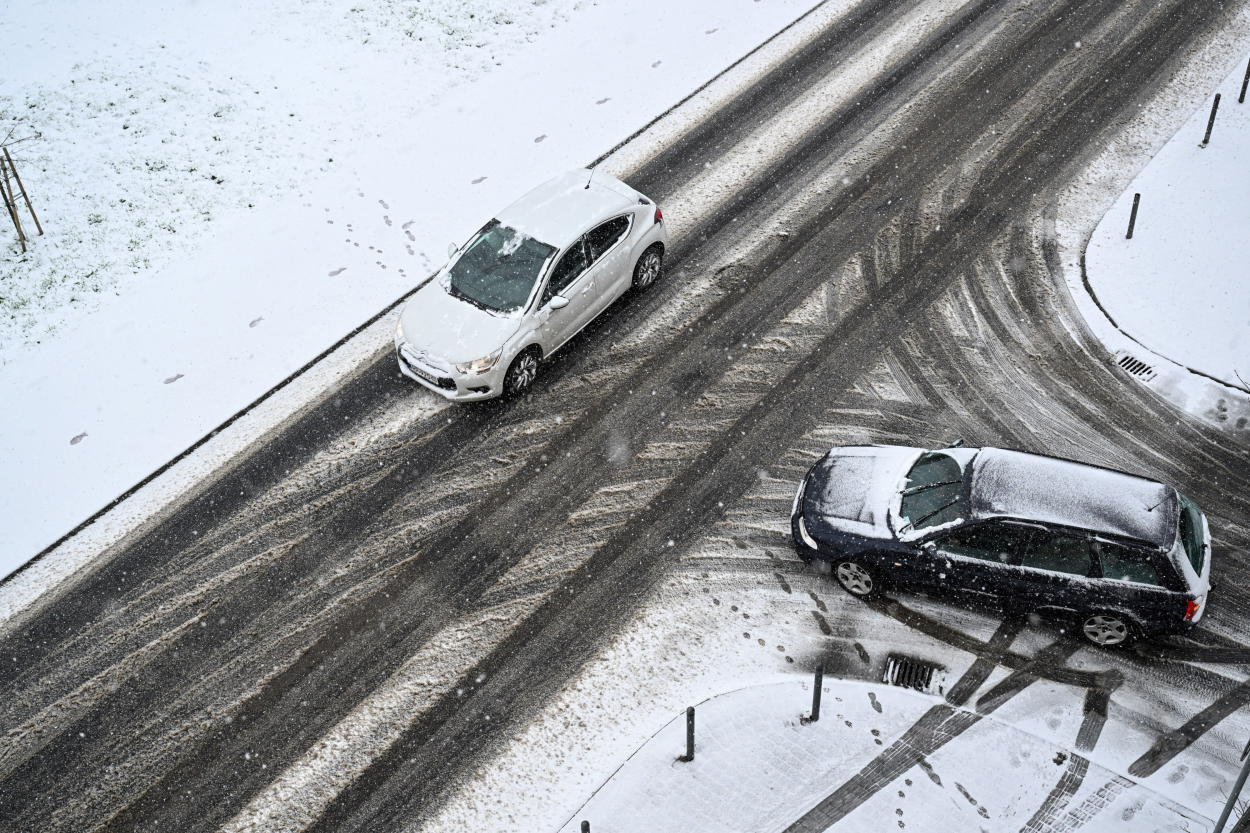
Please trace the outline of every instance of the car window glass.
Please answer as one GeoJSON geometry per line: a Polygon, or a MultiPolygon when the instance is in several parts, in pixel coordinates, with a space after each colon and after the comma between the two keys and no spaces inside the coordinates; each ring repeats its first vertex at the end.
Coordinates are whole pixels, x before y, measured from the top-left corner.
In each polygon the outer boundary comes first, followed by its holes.
{"type": "Polygon", "coordinates": [[[1146,553],[1103,541],[1094,541],[1094,550],[1099,557],[1104,578],[1148,585],[1159,586],[1163,584],[1157,569],[1150,562],[1146,553]]]}
{"type": "Polygon", "coordinates": [[[1031,548],[1026,553],[1022,561],[1023,566],[1060,573],[1082,576],[1090,576],[1092,561],[1089,539],[1083,536],[1060,533],[1044,533],[1037,536],[1031,548]]]}
{"type": "Polygon", "coordinates": [[[446,273],[444,287],[454,296],[491,311],[508,312],[520,308],[528,300],[543,269],[554,252],[554,248],[492,219],[468,244],[446,273]]]}
{"type": "Polygon", "coordinates": [[[1178,493],[1181,509],[1179,521],[1179,533],[1185,553],[1196,573],[1201,574],[1204,565],[1205,555],[1201,514],[1197,506],[1187,497],[1178,493]]]}
{"type": "Polygon", "coordinates": [[[558,294],[584,272],[588,265],[583,238],[574,243],[553,269],[546,289],[543,296],[543,303],[548,302],[553,295],[558,294]]]}
{"type": "Polygon", "coordinates": [[[948,455],[938,452],[932,452],[922,455],[907,474],[900,503],[899,514],[905,523],[902,528],[922,529],[948,523],[967,516],[963,484],[963,470],[959,462],[948,455]]]}
{"type": "Polygon", "coordinates": [[[618,217],[604,223],[593,230],[586,237],[590,253],[591,262],[595,261],[624,236],[629,226],[629,221],[627,217],[618,217]]]}
{"type": "Polygon", "coordinates": [[[1015,562],[1027,546],[1030,536],[1029,531],[1024,528],[1002,523],[987,523],[956,531],[937,542],[938,549],[944,553],[1006,564],[1015,562]]]}

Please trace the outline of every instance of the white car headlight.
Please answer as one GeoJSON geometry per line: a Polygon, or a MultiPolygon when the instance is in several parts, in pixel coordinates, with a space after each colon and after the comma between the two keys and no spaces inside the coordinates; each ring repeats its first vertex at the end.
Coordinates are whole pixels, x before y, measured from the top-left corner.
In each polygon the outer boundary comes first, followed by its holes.
{"type": "Polygon", "coordinates": [[[457,370],[464,374],[482,374],[491,370],[496,365],[501,355],[502,349],[482,358],[463,363],[458,363],[455,365],[457,370]]]}
{"type": "Polygon", "coordinates": [[[402,316],[397,320],[397,323],[394,337],[397,344],[402,343],[407,341],[403,326],[403,321],[402,316]]]}

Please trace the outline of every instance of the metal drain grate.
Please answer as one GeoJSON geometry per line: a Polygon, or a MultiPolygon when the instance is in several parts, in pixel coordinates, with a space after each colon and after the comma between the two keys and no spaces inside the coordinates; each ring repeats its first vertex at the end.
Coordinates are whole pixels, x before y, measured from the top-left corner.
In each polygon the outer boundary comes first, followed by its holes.
{"type": "Polygon", "coordinates": [[[1144,381],[1148,381],[1154,378],[1156,374],[1155,368],[1126,352],[1122,352],[1118,354],[1117,364],[1123,369],[1132,375],[1144,381]]]}
{"type": "Polygon", "coordinates": [[[937,664],[911,657],[891,653],[887,658],[883,681],[888,684],[928,693],[943,693],[945,677],[945,668],[937,664]]]}

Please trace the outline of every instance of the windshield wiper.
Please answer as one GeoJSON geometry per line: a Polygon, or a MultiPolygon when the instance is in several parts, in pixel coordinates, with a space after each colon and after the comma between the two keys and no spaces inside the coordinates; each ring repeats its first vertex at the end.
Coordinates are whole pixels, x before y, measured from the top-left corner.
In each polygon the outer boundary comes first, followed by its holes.
{"type": "Polygon", "coordinates": [[[959,502],[961,496],[956,496],[952,500],[914,521],[910,520],[899,530],[900,533],[907,528],[922,524],[929,519],[959,502]]]}
{"type": "Polygon", "coordinates": [[[943,481],[926,484],[905,489],[901,492],[903,496],[909,496],[934,488],[947,485],[959,484],[963,482],[961,478],[959,479],[943,481]]]}
{"type": "Polygon", "coordinates": [[[488,312],[498,312],[500,311],[471,296],[468,295],[457,288],[453,282],[449,280],[447,285],[449,292],[452,296],[463,300],[488,312]]]}

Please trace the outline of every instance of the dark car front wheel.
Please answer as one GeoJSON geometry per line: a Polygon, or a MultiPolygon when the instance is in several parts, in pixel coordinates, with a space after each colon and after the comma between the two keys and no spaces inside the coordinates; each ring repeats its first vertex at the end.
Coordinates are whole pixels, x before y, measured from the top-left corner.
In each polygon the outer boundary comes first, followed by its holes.
{"type": "Polygon", "coordinates": [[[878,584],[871,571],[858,562],[852,561],[841,561],[836,563],[832,572],[839,584],[848,592],[857,597],[864,598],[872,595],[878,590],[878,584]]]}
{"type": "Polygon", "coordinates": [[[1081,634],[1088,642],[1101,647],[1117,647],[1127,645],[1133,641],[1135,634],[1133,625],[1127,618],[1117,613],[1097,612],[1088,615],[1081,621],[1081,634]]]}

